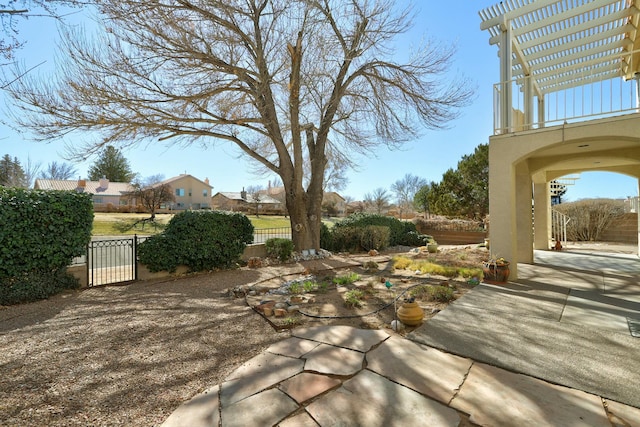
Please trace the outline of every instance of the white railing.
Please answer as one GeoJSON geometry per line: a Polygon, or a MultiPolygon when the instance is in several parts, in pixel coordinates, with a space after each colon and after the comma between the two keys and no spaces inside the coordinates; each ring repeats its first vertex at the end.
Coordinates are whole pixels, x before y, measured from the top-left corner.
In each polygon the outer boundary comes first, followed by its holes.
{"type": "Polygon", "coordinates": [[[567,244],[567,225],[571,219],[566,215],[554,209],[551,209],[552,217],[552,236],[556,241],[560,241],[565,248],[567,244]]]}
{"type": "Polygon", "coordinates": [[[636,213],[640,213],[640,197],[630,197],[624,202],[628,203],[626,207],[628,212],[636,213]]]}
{"type": "Polygon", "coordinates": [[[640,113],[640,90],[637,79],[625,80],[621,77],[602,80],[604,71],[596,68],[581,73],[571,69],[560,70],[546,77],[536,76],[535,82],[529,77],[522,77],[494,85],[494,135],[509,133],[555,125],[570,121],[575,122],[632,113],[640,113]],[[511,94],[511,126],[505,123],[503,108],[510,108],[502,98],[502,90],[508,90],[511,94]],[[569,75],[572,82],[576,81],[582,83],[579,87],[574,83],[568,84],[569,75]],[[528,100],[524,93],[530,93],[532,98],[528,100]]]}

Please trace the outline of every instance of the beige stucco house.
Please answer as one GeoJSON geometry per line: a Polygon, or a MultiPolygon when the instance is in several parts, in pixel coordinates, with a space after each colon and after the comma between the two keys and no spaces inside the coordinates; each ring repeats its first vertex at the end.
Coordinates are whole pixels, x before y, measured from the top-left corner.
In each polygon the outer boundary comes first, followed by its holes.
{"type": "Polygon", "coordinates": [[[191,209],[195,210],[202,209],[211,209],[212,188],[207,177],[202,181],[188,174],[183,174],[167,179],[154,185],[167,185],[171,186],[176,201],[162,207],[165,209],[176,210],[184,210],[191,209]]]}
{"type": "Polygon", "coordinates": [[[489,142],[490,241],[492,254],[512,260],[511,278],[517,277],[517,262],[533,263],[533,249],[548,249],[551,243],[553,215],[550,203],[550,181],[584,171],[609,171],[640,178],[640,0],[601,0],[568,2],[556,0],[523,0],[516,2],[501,2],[480,12],[482,29],[489,33],[491,44],[497,46],[499,55],[499,81],[494,88],[494,133],[489,142]]]}
{"type": "Polygon", "coordinates": [[[135,206],[135,201],[130,199],[127,194],[133,190],[129,183],[115,182],[110,182],[108,179],[104,178],[98,181],[90,181],[81,179],[77,180],[65,180],[35,179],[34,189],[41,190],[51,190],[74,191],[90,194],[92,198],[95,211],[116,210],[126,208],[131,208],[135,206]]]}

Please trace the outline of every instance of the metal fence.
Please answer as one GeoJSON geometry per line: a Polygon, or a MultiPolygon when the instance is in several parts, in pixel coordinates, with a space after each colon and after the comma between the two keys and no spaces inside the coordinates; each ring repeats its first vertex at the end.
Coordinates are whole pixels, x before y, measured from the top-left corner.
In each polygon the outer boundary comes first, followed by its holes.
{"type": "Polygon", "coordinates": [[[137,279],[137,245],[147,238],[135,236],[124,238],[107,238],[99,240],[92,240],[87,247],[86,264],[87,262],[87,282],[88,286],[95,286],[115,283],[132,281],[137,279]]]}
{"type": "Polygon", "coordinates": [[[277,228],[270,228],[254,229],[254,244],[265,243],[268,239],[275,238],[281,238],[292,239],[290,227],[281,227],[277,228]]]}

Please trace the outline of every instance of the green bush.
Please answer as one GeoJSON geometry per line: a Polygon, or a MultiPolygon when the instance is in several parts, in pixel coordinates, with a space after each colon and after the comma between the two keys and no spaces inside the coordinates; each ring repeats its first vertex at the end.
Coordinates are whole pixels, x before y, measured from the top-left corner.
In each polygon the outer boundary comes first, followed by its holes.
{"type": "Polygon", "coordinates": [[[73,258],[84,254],[91,237],[93,214],[92,202],[89,195],[67,191],[47,191],[0,187],[0,261],[0,279],[19,277],[33,271],[56,271],[69,265],[73,258]]]}
{"type": "Polygon", "coordinates": [[[75,289],[79,288],[79,281],[74,277],[66,273],[66,268],[51,272],[44,272],[34,271],[12,278],[4,279],[0,291],[0,305],[9,305],[30,302],[45,299],[66,289],[75,289]]]}
{"type": "Polygon", "coordinates": [[[13,304],[39,300],[55,294],[64,289],[78,287],[77,280],[66,274],[66,268],[74,257],[84,254],[91,237],[93,214],[93,204],[89,195],[67,191],[47,191],[0,187],[0,266],[0,304],[13,304]]]}
{"type": "Polygon", "coordinates": [[[247,217],[242,214],[217,211],[185,211],[176,215],[171,219],[162,233],[151,237],[138,246],[139,261],[146,265],[152,272],[165,270],[172,272],[180,265],[186,265],[190,271],[204,271],[231,267],[238,261],[247,244],[253,243],[253,226],[247,217]]]}
{"type": "Polygon", "coordinates": [[[366,226],[360,230],[360,246],[364,251],[377,250],[382,250],[389,246],[390,234],[389,227],[383,226],[366,226]]]}
{"type": "Polygon", "coordinates": [[[294,248],[292,240],[284,238],[270,238],[265,243],[265,248],[268,256],[270,257],[277,258],[281,261],[285,261],[291,258],[294,248]]]}
{"type": "Polygon", "coordinates": [[[365,213],[355,213],[348,216],[338,223],[334,225],[333,230],[335,230],[344,227],[355,227],[359,228],[367,226],[385,226],[389,228],[390,232],[389,241],[389,245],[393,246],[402,244],[404,234],[413,227],[412,231],[415,231],[415,227],[412,223],[401,221],[396,218],[382,215],[365,213]]]}
{"type": "Polygon", "coordinates": [[[415,224],[411,222],[401,221],[395,218],[376,214],[356,213],[347,217],[342,221],[334,225],[333,229],[321,230],[321,246],[334,251],[367,251],[373,249],[383,249],[389,246],[403,245],[410,246],[423,246],[432,240],[432,236],[422,235],[417,232],[415,224]],[[324,238],[322,233],[327,234],[324,238]]]}
{"type": "Polygon", "coordinates": [[[325,223],[321,222],[320,231],[320,247],[329,250],[333,250],[333,237],[330,229],[325,223]]]}

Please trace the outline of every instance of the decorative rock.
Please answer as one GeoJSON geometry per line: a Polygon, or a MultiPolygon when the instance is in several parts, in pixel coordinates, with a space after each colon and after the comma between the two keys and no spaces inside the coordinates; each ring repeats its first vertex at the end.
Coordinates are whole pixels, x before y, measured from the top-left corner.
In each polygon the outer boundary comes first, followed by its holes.
{"type": "Polygon", "coordinates": [[[260,304],[255,306],[255,309],[260,312],[264,312],[264,311],[266,308],[273,309],[276,304],[276,302],[271,300],[266,300],[268,301],[261,301],[260,304]]]}
{"type": "Polygon", "coordinates": [[[379,254],[379,252],[377,250],[373,249],[368,252],[369,256],[378,256],[379,254]]]}
{"type": "Polygon", "coordinates": [[[292,305],[288,307],[287,310],[290,313],[294,313],[298,312],[300,307],[297,305],[292,305]]]}
{"type": "Polygon", "coordinates": [[[257,294],[258,293],[254,290],[250,290],[252,291],[249,291],[248,295],[251,296],[256,296],[257,294]]]}
{"type": "Polygon", "coordinates": [[[283,302],[279,302],[274,305],[275,310],[276,309],[285,309],[289,306],[285,303],[283,302]]]}
{"type": "Polygon", "coordinates": [[[290,298],[290,302],[293,303],[299,303],[303,301],[303,297],[299,296],[293,296],[290,298]]]}
{"type": "Polygon", "coordinates": [[[283,317],[287,314],[287,310],[282,308],[276,308],[275,310],[274,308],[274,313],[275,317],[279,317],[277,318],[283,317]]]}
{"type": "Polygon", "coordinates": [[[263,311],[264,315],[267,317],[269,317],[273,315],[273,309],[269,307],[265,307],[263,311]]]}
{"type": "Polygon", "coordinates": [[[391,323],[391,329],[397,332],[404,330],[404,324],[401,322],[397,320],[393,320],[391,323]]]}

